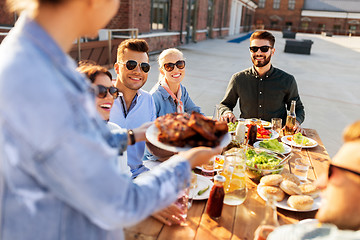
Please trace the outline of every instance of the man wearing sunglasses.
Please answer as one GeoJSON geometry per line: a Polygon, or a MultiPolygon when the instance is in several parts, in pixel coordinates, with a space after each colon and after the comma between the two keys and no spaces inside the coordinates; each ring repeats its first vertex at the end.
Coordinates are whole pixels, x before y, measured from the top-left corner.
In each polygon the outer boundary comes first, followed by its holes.
{"type": "MultiPolygon", "coordinates": [[[[155,105],[152,97],[147,91],[140,89],[147,82],[148,73],[150,69],[148,53],[149,48],[147,43],[145,40],[137,39],[131,39],[123,41],[119,46],[117,53],[117,61],[114,66],[117,76],[115,85],[120,91],[119,97],[116,99],[110,113],[110,122],[113,122],[126,129],[134,129],[140,126],[144,123],[154,121],[156,117],[155,110],[155,105]]],[[[145,142],[139,142],[127,147],[127,161],[132,173],[133,179],[141,173],[148,170],[143,164],[142,160],[145,148],[145,142]]]]}
{"type": "MultiPolygon", "coordinates": [[[[348,127],[344,132],[344,138],[345,142],[336,155],[329,167],[328,174],[319,177],[316,183],[318,187],[323,191],[321,195],[322,201],[316,216],[318,223],[314,221],[307,223],[283,226],[276,229],[267,238],[268,240],[314,239],[360,239],[360,208],[359,206],[360,198],[360,122],[359,120],[348,127]]],[[[258,234],[254,238],[258,240],[258,234]]]]}
{"type": "Polygon", "coordinates": [[[304,108],[299,96],[296,82],[293,76],[279,69],[272,66],[271,59],[275,52],[274,43],[275,45],[275,38],[270,32],[264,31],[255,31],[250,38],[250,55],[253,63],[253,67],[234,74],[231,79],[228,86],[224,97],[220,104],[220,108],[221,120],[231,122],[235,122],[236,118],[232,112],[238,100],[240,106],[241,118],[259,118],[270,122],[272,118],[279,118],[283,119],[283,125],[286,121],[287,111],[290,107],[292,99],[296,101],[296,131],[302,131],[300,124],[304,121],[305,115],[304,108]]]}

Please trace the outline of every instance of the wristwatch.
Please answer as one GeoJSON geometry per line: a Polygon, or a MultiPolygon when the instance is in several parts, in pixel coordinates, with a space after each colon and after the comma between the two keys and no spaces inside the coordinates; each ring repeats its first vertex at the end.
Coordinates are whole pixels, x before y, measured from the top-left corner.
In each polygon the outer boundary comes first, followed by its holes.
{"type": "Polygon", "coordinates": [[[132,129],[129,129],[128,131],[128,135],[130,139],[130,145],[134,145],[136,142],[134,133],[132,129]]]}

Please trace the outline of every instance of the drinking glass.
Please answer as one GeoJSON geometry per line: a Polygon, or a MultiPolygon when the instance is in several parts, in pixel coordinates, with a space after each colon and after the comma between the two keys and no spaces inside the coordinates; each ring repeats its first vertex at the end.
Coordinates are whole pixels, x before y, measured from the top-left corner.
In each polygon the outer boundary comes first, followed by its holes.
{"type": "Polygon", "coordinates": [[[295,167],[293,172],[300,180],[301,181],[305,181],[306,183],[307,179],[308,171],[311,165],[310,161],[308,159],[298,158],[296,159],[295,160],[295,167]]]}
{"type": "Polygon", "coordinates": [[[216,104],[214,110],[213,116],[213,120],[219,120],[220,118],[220,105],[218,104],[216,104]]]}
{"type": "Polygon", "coordinates": [[[178,195],[178,198],[175,203],[179,208],[183,210],[183,214],[181,214],[184,220],[181,224],[181,225],[185,224],[187,218],[187,214],[189,206],[189,188],[190,187],[186,188],[178,195]]]}
{"type": "Polygon", "coordinates": [[[245,179],[245,154],[243,150],[242,151],[229,154],[225,155],[225,160],[223,169],[222,174],[226,179],[224,186],[225,194],[224,203],[228,205],[239,205],[243,203],[246,199],[247,191],[245,179]]]}
{"type": "Polygon", "coordinates": [[[280,118],[272,118],[271,121],[272,126],[271,129],[277,132],[279,135],[279,137],[282,129],[282,119],[280,118]]]}
{"type": "Polygon", "coordinates": [[[191,179],[189,195],[190,200],[189,198],[188,208],[190,208],[192,206],[192,202],[197,193],[196,190],[198,186],[197,181],[197,173],[196,175],[193,171],[191,174],[191,179]]]}

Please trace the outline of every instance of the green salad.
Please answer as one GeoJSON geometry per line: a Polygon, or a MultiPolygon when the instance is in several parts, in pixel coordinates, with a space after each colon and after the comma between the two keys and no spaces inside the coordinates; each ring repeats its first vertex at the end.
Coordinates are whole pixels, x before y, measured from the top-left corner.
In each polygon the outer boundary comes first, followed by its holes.
{"type": "Polygon", "coordinates": [[[269,150],[277,152],[282,153],[285,151],[283,144],[282,144],[276,139],[272,139],[270,140],[264,140],[259,143],[259,146],[263,148],[269,149],[269,150]]]}
{"type": "Polygon", "coordinates": [[[311,145],[310,141],[299,132],[300,133],[298,133],[294,135],[293,136],[293,140],[296,144],[306,146],[311,145]]]}
{"type": "Polygon", "coordinates": [[[230,122],[226,124],[228,124],[228,131],[230,132],[235,131],[238,124],[238,121],[237,121],[234,123],[230,122]]]}
{"type": "Polygon", "coordinates": [[[276,169],[280,167],[281,166],[275,167],[275,166],[279,164],[281,160],[273,155],[266,152],[262,152],[258,153],[254,150],[253,149],[249,149],[246,153],[247,160],[246,163],[247,166],[258,169],[276,169]]]}

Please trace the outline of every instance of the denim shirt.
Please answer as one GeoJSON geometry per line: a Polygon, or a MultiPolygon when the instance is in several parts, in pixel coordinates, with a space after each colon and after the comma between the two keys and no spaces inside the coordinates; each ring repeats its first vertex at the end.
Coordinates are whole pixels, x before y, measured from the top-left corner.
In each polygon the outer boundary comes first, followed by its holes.
{"type": "Polygon", "coordinates": [[[125,151],[127,139],[126,130],[119,129],[116,133],[112,134],[96,111],[93,95],[89,91],[89,85],[84,76],[76,72],[74,61],[62,51],[53,39],[34,21],[22,15],[10,33],[0,46],[0,234],[0,239],[5,240],[28,239],[46,240],[53,239],[71,240],[82,239],[86,240],[101,239],[123,239],[123,227],[130,226],[145,218],[153,212],[174,202],[181,189],[189,184],[190,166],[186,160],[177,156],[133,181],[125,174],[121,174],[114,165],[119,151],[125,151]]]}
{"type": "MultiPolygon", "coordinates": [[[[154,99],[156,111],[156,117],[157,117],[171,113],[177,112],[177,107],[173,99],[169,93],[158,83],[151,89],[150,93],[154,99]]],[[[184,112],[191,114],[192,110],[193,111],[201,113],[201,111],[200,107],[196,106],[194,102],[191,99],[185,87],[181,84],[180,85],[182,93],[181,100],[183,102],[184,108],[184,112]]]]}

